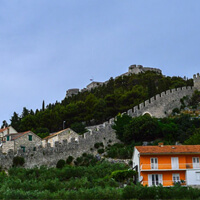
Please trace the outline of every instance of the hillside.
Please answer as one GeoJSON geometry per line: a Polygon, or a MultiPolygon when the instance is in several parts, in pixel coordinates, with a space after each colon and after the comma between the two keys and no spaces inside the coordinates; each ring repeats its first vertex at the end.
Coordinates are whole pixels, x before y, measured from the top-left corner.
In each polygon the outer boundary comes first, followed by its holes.
{"type": "Polygon", "coordinates": [[[87,125],[99,124],[115,116],[119,113],[121,113],[146,100],[153,96],[166,90],[184,86],[193,86],[193,80],[191,79],[186,80],[180,77],[170,77],[154,72],[147,71],[148,72],[126,76],[121,76],[115,79],[111,78],[107,83],[100,86],[89,91],[81,92],[71,97],[65,99],[59,103],[50,104],[45,107],[43,101],[43,106],[41,110],[37,109],[35,112],[24,107],[21,115],[15,112],[11,118],[11,124],[16,130],[21,131],[32,130],[37,133],[46,133],[42,137],[51,132],[54,132],[62,129],[64,124],[65,127],[74,127],[81,131],[83,128],[81,124],[83,122],[87,125]]]}

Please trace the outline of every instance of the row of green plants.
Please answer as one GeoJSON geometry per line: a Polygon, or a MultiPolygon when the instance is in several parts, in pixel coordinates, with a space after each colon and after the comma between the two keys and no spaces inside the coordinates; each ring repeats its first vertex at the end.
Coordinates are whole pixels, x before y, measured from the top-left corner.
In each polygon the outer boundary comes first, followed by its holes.
{"type": "Polygon", "coordinates": [[[200,199],[200,190],[192,188],[182,187],[179,184],[169,188],[165,188],[161,186],[153,187],[149,187],[133,184],[133,177],[137,176],[136,171],[129,169],[126,165],[120,164],[113,164],[103,161],[105,162],[96,162],[95,164],[87,166],[73,166],[65,164],[62,168],[47,168],[43,166],[39,168],[26,169],[19,167],[18,168],[14,167],[9,169],[7,174],[3,171],[0,172],[0,199],[200,199]]]}
{"type": "MultiPolygon", "coordinates": [[[[26,169],[19,167],[10,168],[7,175],[4,171],[1,171],[0,176],[0,199],[103,199],[113,199],[116,195],[120,197],[122,190],[118,189],[119,185],[119,180],[123,181],[131,176],[134,172],[131,174],[127,172],[128,168],[127,166],[120,164],[112,164],[105,162],[100,162],[92,163],[91,161],[89,165],[82,164],[74,166],[72,166],[66,163],[60,168],[48,168],[44,167],[30,169],[26,169]]],[[[87,157],[89,155],[83,155],[83,157],[87,157]]]]}

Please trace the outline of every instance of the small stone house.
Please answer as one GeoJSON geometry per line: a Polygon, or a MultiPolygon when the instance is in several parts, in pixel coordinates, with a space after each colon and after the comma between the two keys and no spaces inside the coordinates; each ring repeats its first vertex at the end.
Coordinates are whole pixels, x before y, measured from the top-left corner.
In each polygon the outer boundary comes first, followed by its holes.
{"type": "Polygon", "coordinates": [[[18,149],[23,149],[23,152],[26,152],[27,149],[32,149],[33,151],[37,147],[42,144],[42,139],[34,133],[31,131],[25,131],[27,132],[20,133],[8,134],[3,137],[2,147],[2,151],[3,153],[7,153],[9,149],[11,149],[16,153],[18,149]]]}
{"type": "Polygon", "coordinates": [[[19,133],[11,126],[7,127],[5,127],[1,129],[0,130],[0,141],[2,141],[4,136],[10,134],[12,134],[19,133]]]}
{"type": "Polygon", "coordinates": [[[48,136],[44,138],[43,138],[42,142],[42,146],[45,147],[46,147],[47,143],[50,143],[51,147],[54,147],[55,146],[55,142],[62,142],[63,140],[67,140],[68,142],[71,141],[71,138],[75,138],[76,141],[79,135],[76,132],[69,128],[66,129],[65,129],[61,131],[54,133],[53,133],[48,136]]]}

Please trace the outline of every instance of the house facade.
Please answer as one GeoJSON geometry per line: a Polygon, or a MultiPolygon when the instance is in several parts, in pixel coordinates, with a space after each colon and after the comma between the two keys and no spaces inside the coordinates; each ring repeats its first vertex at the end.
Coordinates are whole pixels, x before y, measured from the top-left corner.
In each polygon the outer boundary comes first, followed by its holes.
{"type": "Polygon", "coordinates": [[[18,149],[22,149],[25,153],[27,149],[33,149],[33,150],[42,144],[42,139],[31,131],[27,131],[22,133],[8,134],[3,137],[2,148],[2,152],[5,153],[6,153],[11,149],[16,153],[18,149]]]}
{"type": "Polygon", "coordinates": [[[51,147],[54,147],[55,146],[55,142],[62,142],[64,140],[71,141],[71,138],[73,138],[77,139],[79,135],[76,132],[69,128],[65,129],[61,131],[51,134],[48,136],[44,138],[43,138],[42,142],[42,146],[45,147],[47,147],[45,146],[49,143],[51,147]]]}
{"type": "Polygon", "coordinates": [[[135,146],[133,156],[133,168],[137,169],[138,175],[138,181],[143,185],[151,186],[156,185],[171,186],[178,182],[183,185],[193,186],[196,185],[200,185],[200,162],[199,164],[200,156],[200,145],[166,145],[160,144],[157,146],[135,146]]]}
{"type": "Polygon", "coordinates": [[[12,126],[8,126],[10,127],[7,127],[0,129],[0,143],[2,141],[4,136],[9,134],[13,134],[18,133],[12,126]]]}

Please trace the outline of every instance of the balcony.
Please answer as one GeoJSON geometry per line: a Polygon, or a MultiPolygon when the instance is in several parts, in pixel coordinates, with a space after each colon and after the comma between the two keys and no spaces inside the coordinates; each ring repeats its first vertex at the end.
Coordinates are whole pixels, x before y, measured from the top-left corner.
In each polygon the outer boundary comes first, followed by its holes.
{"type": "Polygon", "coordinates": [[[172,167],[171,163],[169,164],[141,164],[140,169],[140,171],[156,171],[163,170],[161,171],[175,170],[179,170],[196,169],[200,169],[200,164],[198,163],[179,163],[179,165],[173,166],[172,167]]]}
{"type": "Polygon", "coordinates": [[[156,182],[142,181],[141,183],[144,185],[153,186],[157,186],[161,185],[166,186],[172,186],[176,184],[181,184],[179,185],[185,186],[186,184],[186,180],[175,181],[175,182],[171,180],[161,180],[156,182]]]}

